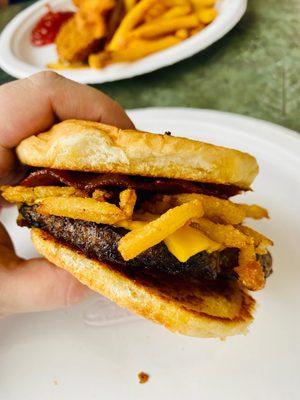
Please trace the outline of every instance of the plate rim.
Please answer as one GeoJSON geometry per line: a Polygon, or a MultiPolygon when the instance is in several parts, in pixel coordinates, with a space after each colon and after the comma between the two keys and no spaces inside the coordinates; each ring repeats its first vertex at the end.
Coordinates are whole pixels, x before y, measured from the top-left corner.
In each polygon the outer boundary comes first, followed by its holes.
{"type": "MultiPolygon", "coordinates": [[[[185,40],[179,44],[148,56],[129,65],[130,68],[120,71],[107,70],[109,75],[101,79],[101,74],[104,70],[81,69],[80,73],[76,70],[73,71],[69,69],[55,70],[60,74],[82,83],[88,83],[92,84],[116,81],[146,74],[172,65],[182,60],[187,59],[200,52],[219,40],[229,32],[240,20],[246,11],[248,0],[234,0],[234,9],[231,15],[231,20],[226,20],[220,19],[218,25],[209,25],[206,30],[202,31],[190,38],[192,41],[184,44],[185,40]],[[191,44],[202,35],[204,45],[196,46],[191,44]],[[158,60],[151,63],[150,58],[164,56],[163,60],[158,60]],[[135,70],[136,66],[138,62],[144,62],[140,70],[135,70]],[[82,73],[85,71],[92,71],[94,75],[82,73]],[[184,45],[184,47],[178,52],[178,46],[184,45]],[[181,53],[185,51],[185,56],[181,53]],[[216,31],[211,33],[212,29],[216,31]],[[87,75],[91,75],[90,79],[87,75]],[[131,68],[132,64],[135,67],[131,68]]],[[[12,43],[14,35],[24,20],[46,4],[50,0],[39,0],[17,14],[6,26],[3,30],[0,35],[0,67],[6,72],[17,78],[23,78],[28,76],[33,73],[48,69],[33,66],[22,60],[13,54],[12,43]],[[3,55],[5,53],[5,60],[3,55]]],[[[65,0],[57,0],[52,3],[59,3],[65,0]]],[[[229,0],[219,0],[223,2],[229,0]]]]}

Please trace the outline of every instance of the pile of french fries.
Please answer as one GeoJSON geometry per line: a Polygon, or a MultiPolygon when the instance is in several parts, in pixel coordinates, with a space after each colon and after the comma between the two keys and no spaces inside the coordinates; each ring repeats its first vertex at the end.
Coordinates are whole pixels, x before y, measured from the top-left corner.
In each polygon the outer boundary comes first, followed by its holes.
{"type": "Polygon", "coordinates": [[[96,54],[91,54],[88,59],[90,67],[95,68],[102,68],[107,65],[120,62],[129,62],[137,60],[156,52],[177,44],[198,32],[215,19],[217,12],[214,6],[215,0],[143,0],[139,1],[129,0],[125,0],[126,8],[126,13],[119,26],[111,39],[107,44],[104,50],[96,54]]]}
{"type": "MultiPolygon", "coordinates": [[[[78,11],[73,20],[68,23],[68,28],[64,28],[66,36],[61,35],[57,43],[58,53],[62,62],[85,62],[86,60],[79,60],[79,54],[85,57],[90,47],[90,53],[87,58],[89,66],[93,68],[102,68],[107,65],[122,62],[131,62],[156,52],[177,44],[202,30],[216,18],[217,12],[215,5],[216,0],[110,0],[109,6],[111,10],[107,12],[108,6],[107,1],[99,1],[95,9],[95,2],[89,0],[73,0],[78,7],[78,11]],[[94,40],[102,38],[101,46],[96,52],[91,40],[87,40],[90,34],[94,40]],[[97,29],[97,20],[101,26],[101,30],[97,29]],[[70,58],[68,58],[69,47],[72,51],[70,58]],[[83,34],[82,29],[86,29],[87,34],[83,34]],[[67,51],[64,51],[64,46],[68,47],[67,51]],[[113,8],[110,2],[114,1],[113,8]],[[78,40],[78,44],[73,42],[78,40]],[[72,37],[72,28],[74,32],[72,37]],[[75,50],[78,45],[78,51],[75,50]],[[82,39],[83,43],[79,44],[82,39]]],[[[52,64],[51,67],[58,68],[58,64],[52,64]]]]}
{"type": "MultiPolygon", "coordinates": [[[[257,205],[238,204],[231,201],[200,194],[154,195],[151,201],[145,201],[136,209],[137,194],[134,189],[127,189],[120,192],[119,197],[119,204],[114,204],[108,201],[112,196],[108,191],[96,189],[91,195],[71,187],[40,186],[42,187],[2,186],[0,190],[5,200],[14,203],[25,203],[29,205],[36,205],[37,211],[42,214],[60,216],[103,224],[109,224],[130,230],[119,242],[118,249],[124,260],[130,260],[163,240],[171,252],[171,247],[179,233],[184,233],[184,238],[190,237],[189,243],[195,242],[195,254],[200,251],[204,243],[206,251],[212,251],[221,250],[227,247],[240,248],[239,259],[239,265],[236,269],[239,279],[245,287],[251,290],[258,290],[263,288],[265,283],[264,273],[261,265],[257,260],[257,255],[267,253],[267,247],[273,244],[271,240],[249,227],[242,225],[246,217],[257,219],[268,218],[268,211],[257,205]]],[[[182,241],[182,235],[176,243],[184,248],[186,242],[182,241]]],[[[179,261],[186,261],[183,253],[179,261]]]]}

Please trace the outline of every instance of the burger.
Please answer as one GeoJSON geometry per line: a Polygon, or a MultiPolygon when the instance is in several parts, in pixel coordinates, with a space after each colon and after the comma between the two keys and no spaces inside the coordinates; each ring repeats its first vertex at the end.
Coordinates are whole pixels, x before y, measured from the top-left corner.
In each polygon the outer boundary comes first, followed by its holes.
{"type": "Polygon", "coordinates": [[[268,249],[272,241],[246,224],[247,219],[269,218],[267,210],[259,206],[232,202],[229,198],[248,191],[258,172],[257,162],[251,155],[235,150],[171,135],[170,133],[156,134],[134,130],[125,130],[95,122],[79,120],[67,120],[53,126],[49,131],[27,138],[15,149],[20,162],[26,166],[27,176],[16,186],[1,186],[2,195],[8,202],[17,203],[19,211],[18,224],[31,228],[32,240],[38,252],[56,265],[67,270],[84,284],[122,306],[175,332],[198,337],[223,337],[246,333],[253,316],[255,301],[249,293],[263,288],[272,270],[272,259],[268,249]]]}

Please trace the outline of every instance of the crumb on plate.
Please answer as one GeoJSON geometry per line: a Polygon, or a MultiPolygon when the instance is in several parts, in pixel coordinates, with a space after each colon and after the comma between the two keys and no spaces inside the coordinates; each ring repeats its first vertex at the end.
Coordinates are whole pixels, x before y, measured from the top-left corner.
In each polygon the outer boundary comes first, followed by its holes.
{"type": "Polygon", "coordinates": [[[148,374],[144,372],[140,372],[138,375],[140,385],[141,384],[142,384],[146,383],[149,379],[149,374],[148,374]]]}

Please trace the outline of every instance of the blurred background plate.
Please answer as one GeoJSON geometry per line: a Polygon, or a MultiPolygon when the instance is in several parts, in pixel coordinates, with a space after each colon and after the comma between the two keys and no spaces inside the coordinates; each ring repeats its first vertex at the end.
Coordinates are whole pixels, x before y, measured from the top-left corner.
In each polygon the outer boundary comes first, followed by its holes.
{"type": "MultiPolygon", "coordinates": [[[[58,70],[59,73],[71,79],[84,83],[100,83],[128,78],[144,74],[175,63],[191,56],[206,48],[221,38],[236,25],[246,10],[248,0],[219,0],[217,4],[219,14],[215,20],[202,31],[179,44],[134,62],[112,65],[100,70],[86,68],[58,70]]],[[[30,42],[30,32],[36,23],[45,12],[45,4],[50,3],[53,10],[70,10],[75,9],[70,0],[41,0],[19,13],[5,28],[0,37],[0,67],[8,73],[18,78],[24,78],[36,72],[46,69],[46,65],[57,60],[56,50],[54,45],[39,47],[32,46],[30,42]]]]}
{"type": "MultiPolygon", "coordinates": [[[[50,400],[71,399],[75,400],[112,399],[152,399],[265,400],[299,399],[300,319],[299,313],[300,303],[299,291],[300,273],[299,262],[300,140],[296,133],[276,125],[237,115],[205,110],[156,108],[130,111],[130,115],[138,128],[156,132],[170,131],[174,134],[236,148],[249,152],[257,157],[260,167],[260,173],[253,186],[254,191],[242,197],[245,202],[256,202],[268,208],[272,220],[251,221],[251,225],[257,228],[275,241],[275,246],[272,250],[274,261],[274,273],[268,280],[266,289],[254,295],[259,304],[255,320],[248,335],[229,338],[224,342],[214,339],[196,339],[173,334],[162,327],[140,318],[129,318],[128,313],[122,314],[120,309],[110,303],[103,305],[103,299],[96,294],[86,302],[70,309],[44,313],[13,316],[0,321],[0,398],[4,400],[50,400]],[[150,381],[144,385],[139,385],[137,375],[141,370],[150,374],[150,381]],[[106,315],[108,322],[103,324],[102,311],[106,315]],[[98,327],[96,321],[98,317],[101,321],[98,327]]],[[[11,208],[3,213],[1,217],[14,239],[18,253],[26,258],[35,254],[29,238],[28,230],[15,226],[16,210],[11,208]]]]}

